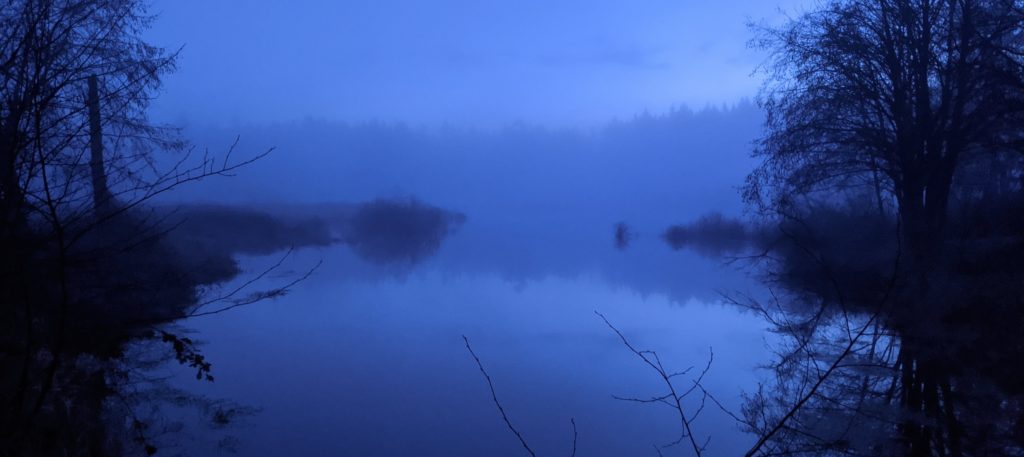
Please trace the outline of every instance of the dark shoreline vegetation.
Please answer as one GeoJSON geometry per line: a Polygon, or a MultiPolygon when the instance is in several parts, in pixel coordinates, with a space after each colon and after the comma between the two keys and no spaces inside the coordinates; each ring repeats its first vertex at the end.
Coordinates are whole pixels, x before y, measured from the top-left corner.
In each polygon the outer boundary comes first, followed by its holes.
{"type": "Polygon", "coordinates": [[[380,199],[358,204],[337,203],[314,205],[280,205],[270,208],[217,204],[183,204],[158,207],[167,230],[166,240],[189,270],[200,274],[202,284],[227,281],[239,273],[236,259],[237,255],[266,255],[281,251],[310,247],[325,247],[337,244],[347,245],[363,259],[376,263],[414,264],[433,255],[446,237],[454,233],[467,219],[464,214],[438,208],[413,198],[400,199],[380,199]]]}
{"type": "MultiPolygon", "coordinates": [[[[197,380],[214,381],[213,362],[204,357],[196,342],[174,324],[190,317],[214,313],[277,297],[302,278],[275,289],[235,290],[212,296],[204,290],[244,274],[237,265],[238,255],[265,255],[287,250],[345,244],[368,262],[410,265],[430,257],[467,218],[462,214],[443,210],[413,198],[376,200],[359,204],[323,204],[315,208],[278,206],[271,210],[239,206],[200,204],[156,205],[149,209],[141,200],[126,206],[113,197],[103,203],[103,213],[82,214],[82,222],[59,227],[63,236],[75,236],[79,243],[52,246],[43,226],[27,223],[19,236],[25,248],[42,249],[21,258],[4,277],[17,279],[19,286],[5,289],[28,295],[32,303],[31,314],[8,308],[3,363],[7,372],[21,375],[4,378],[3,391],[26,407],[8,412],[25,416],[6,416],[9,454],[47,455],[71,449],[96,455],[153,454],[159,451],[153,439],[166,433],[161,416],[139,417],[133,408],[164,404],[167,408],[191,408],[201,413],[213,429],[223,431],[233,420],[255,413],[255,409],[223,399],[200,397],[146,377],[145,370],[173,360],[194,370],[197,380]],[[17,342],[58,342],[52,349],[40,346],[32,359],[17,342]],[[59,351],[67,360],[60,364],[50,351],[59,351]],[[117,423],[124,417],[132,418],[127,427],[117,423]],[[61,336],[46,332],[55,324],[61,336]],[[56,266],[58,275],[46,274],[56,266]]],[[[226,436],[222,449],[230,449],[231,436],[226,436]]]]}

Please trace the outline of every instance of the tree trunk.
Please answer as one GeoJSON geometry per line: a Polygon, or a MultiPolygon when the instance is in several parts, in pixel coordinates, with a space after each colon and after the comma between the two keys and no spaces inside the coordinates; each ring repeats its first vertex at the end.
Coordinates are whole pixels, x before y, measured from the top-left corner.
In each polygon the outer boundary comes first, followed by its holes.
{"type": "Polygon", "coordinates": [[[88,78],[88,107],[91,157],[90,162],[94,207],[94,211],[99,215],[105,214],[111,203],[112,196],[107,186],[107,179],[104,166],[103,145],[103,139],[98,88],[98,78],[93,75],[88,78]]]}

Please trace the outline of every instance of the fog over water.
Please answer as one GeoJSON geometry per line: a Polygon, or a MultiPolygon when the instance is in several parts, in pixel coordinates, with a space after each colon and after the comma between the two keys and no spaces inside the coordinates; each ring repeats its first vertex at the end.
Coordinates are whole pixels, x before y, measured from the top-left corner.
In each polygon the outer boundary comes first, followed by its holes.
{"type": "MultiPolygon", "coordinates": [[[[359,259],[347,246],[300,250],[286,262],[297,273],[322,260],[314,275],[282,299],[189,323],[217,363],[218,383],[193,388],[264,408],[236,431],[243,455],[518,455],[522,450],[503,424],[460,337],[468,336],[491,373],[505,407],[536,448],[545,454],[569,452],[571,417],[578,423],[580,455],[639,455],[677,439],[678,426],[667,407],[618,401],[611,396],[642,397],[658,394],[657,376],[625,349],[593,311],[603,312],[639,345],[660,351],[674,368],[703,367],[713,346],[716,360],[706,382],[736,412],[741,390],[756,388],[754,366],[765,361],[764,323],[721,304],[721,293],[756,289],[741,265],[670,249],[660,238],[666,228],[714,211],[737,217],[743,212],[737,189],[754,163],[748,156],[764,117],[750,100],[758,83],[749,73],[759,57],[723,31],[742,30],[748,17],[775,19],[775,10],[754,1],[716,7],[664,3],[644,5],[520,3],[515,8],[395,2],[368,7],[319,5],[286,10],[259,2],[242,13],[204,5],[201,21],[182,6],[167,6],[153,35],[165,43],[181,38],[175,25],[190,17],[180,72],[172,77],[153,114],[182,124],[192,142],[219,153],[237,138],[236,158],[276,149],[234,178],[203,181],[169,196],[172,202],[202,201],[315,212],[335,203],[411,197],[465,215],[465,222],[445,240],[436,255],[419,263],[379,265],[359,259]],[[253,44],[221,31],[221,22],[259,28],[274,37],[278,18],[315,16],[311,21],[340,23],[290,32],[288,38],[266,40],[255,59],[253,44]],[[633,238],[626,249],[615,249],[613,227],[622,222],[633,238]],[[202,111],[186,104],[188,100],[202,100],[202,111]]],[[[750,444],[734,422],[716,409],[701,419],[712,438],[710,455],[732,455],[750,444]]],[[[278,257],[243,261],[250,275],[278,257]]]]}
{"type": "MultiPolygon", "coordinates": [[[[743,263],[727,264],[725,257],[702,257],[691,250],[673,251],[660,237],[668,224],[692,221],[708,211],[742,214],[737,190],[761,116],[749,102],[734,107],[639,116],[596,129],[556,129],[523,125],[497,129],[428,129],[393,124],[289,123],[242,128],[237,154],[253,154],[272,141],[279,149],[236,177],[202,182],[175,195],[182,200],[218,201],[250,207],[323,212],[330,202],[359,202],[379,197],[416,198],[464,214],[466,219],[443,243],[435,255],[417,263],[376,263],[362,259],[347,246],[301,249],[284,263],[293,276],[322,261],[314,274],[283,298],[188,322],[216,367],[217,383],[196,386],[189,371],[182,372],[181,387],[263,408],[231,428],[242,454],[379,455],[518,455],[522,450],[504,425],[460,336],[468,336],[493,378],[504,406],[537,449],[556,454],[571,447],[570,417],[578,423],[580,455],[637,455],[678,439],[678,425],[668,407],[617,401],[613,396],[642,397],[660,394],[657,375],[626,349],[593,311],[602,312],[640,347],[659,351],[670,367],[702,369],[713,347],[715,360],[705,382],[729,408],[738,412],[741,392],[756,389],[759,374],[753,368],[766,360],[764,321],[722,303],[721,293],[759,291],[743,263]],[[616,249],[613,228],[621,220],[635,236],[625,249],[616,249]]],[[[709,455],[732,455],[750,444],[732,419],[711,407],[701,419],[712,440],[709,455]]],[[[279,260],[279,254],[244,259],[239,282],[279,260]]],[[[189,129],[207,144],[234,140],[226,129],[189,129]]],[[[218,447],[201,441],[181,444],[185,449],[218,447]]]]}
{"type": "MultiPolygon", "coordinates": [[[[669,370],[702,369],[715,356],[704,382],[729,410],[739,412],[742,392],[757,388],[756,366],[766,360],[765,322],[722,303],[722,293],[759,293],[745,265],[687,250],[673,251],[661,238],[666,228],[712,212],[738,217],[743,211],[737,189],[754,164],[749,153],[765,119],[752,100],[760,81],[749,73],[762,57],[735,38],[749,19],[780,20],[775,7],[748,0],[712,5],[660,1],[629,6],[613,2],[517,2],[513,4],[390,0],[370,3],[338,2],[155,2],[147,39],[178,54],[175,71],[167,74],[147,113],[155,121],[178,125],[189,149],[153,157],[157,170],[189,165],[204,155],[238,162],[272,152],[247,166],[159,194],[153,200],[170,230],[170,244],[197,277],[209,276],[204,297],[215,297],[243,285],[247,291],[271,290],[313,272],[274,298],[175,323],[166,329],[196,342],[216,381],[196,382],[195,366],[166,364],[151,370],[198,399],[163,405],[150,443],[162,453],[205,456],[234,450],[240,455],[520,455],[523,450],[505,425],[463,338],[469,337],[513,422],[542,454],[570,453],[575,422],[579,455],[644,455],[679,438],[679,422],[665,406],[617,400],[613,396],[644,398],[662,394],[658,375],[627,349],[595,312],[603,313],[640,348],[658,351],[669,370]]],[[[733,420],[714,406],[700,416],[710,455],[733,455],[752,443],[733,420]]]]}

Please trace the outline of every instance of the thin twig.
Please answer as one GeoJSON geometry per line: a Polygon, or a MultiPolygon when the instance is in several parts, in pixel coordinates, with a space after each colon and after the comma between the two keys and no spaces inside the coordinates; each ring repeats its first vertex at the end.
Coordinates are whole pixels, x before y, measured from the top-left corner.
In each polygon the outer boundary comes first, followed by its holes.
{"type": "MultiPolygon", "coordinates": [[[[681,401],[687,394],[678,394],[672,381],[672,377],[678,374],[669,374],[665,369],[658,356],[654,351],[640,350],[636,349],[620,331],[600,312],[595,311],[596,315],[600,317],[609,328],[618,336],[625,346],[659,374],[669,391],[667,395],[660,397],[654,397],[650,401],[636,400],[630,401],[651,402],[660,401],[668,404],[677,411],[683,431],[683,436],[664,447],[672,446],[680,442],[684,437],[688,439],[696,456],[700,457],[704,448],[698,444],[692,432],[691,425],[692,419],[688,419],[681,401]]],[[[701,379],[710,367],[710,360],[708,366],[701,375],[701,379]]],[[[699,379],[694,383],[699,385],[699,379]]],[[[692,392],[692,387],[687,393],[692,392]]]]}
{"type": "Polygon", "coordinates": [[[575,419],[571,417],[570,421],[572,428],[573,437],[571,457],[575,457],[576,455],[578,435],[575,419]]]}
{"type": "MultiPolygon", "coordinates": [[[[521,444],[532,457],[536,457],[535,453],[530,447],[520,432],[514,427],[497,397],[495,389],[491,378],[483,366],[479,358],[473,350],[467,337],[463,335],[464,342],[467,349],[475,361],[480,371],[484,377],[487,383],[491,393],[493,401],[500,413],[506,425],[518,439],[521,444]]],[[[574,455],[575,453],[575,423],[573,419],[574,437],[574,455]]]]}

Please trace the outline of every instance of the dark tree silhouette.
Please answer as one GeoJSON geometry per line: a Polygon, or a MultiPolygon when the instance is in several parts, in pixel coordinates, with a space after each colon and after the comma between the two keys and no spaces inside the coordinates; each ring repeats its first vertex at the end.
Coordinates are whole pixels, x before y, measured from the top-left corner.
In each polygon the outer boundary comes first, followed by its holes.
{"type": "Polygon", "coordinates": [[[746,197],[778,209],[793,205],[802,196],[833,190],[837,186],[875,186],[898,203],[905,241],[912,260],[926,262],[937,253],[945,226],[951,188],[956,171],[966,162],[986,154],[1024,151],[1021,127],[1024,114],[1024,74],[1021,67],[1024,44],[1020,37],[1024,13],[1016,2],[981,0],[835,0],[778,28],[760,28],[756,45],[772,53],[765,67],[768,78],[762,101],[768,115],[767,132],[757,151],[765,163],[748,179],[746,197]]]}
{"type": "Polygon", "coordinates": [[[832,0],[778,28],[761,28],[755,43],[770,52],[762,104],[768,113],[767,132],[757,148],[763,163],[749,178],[744,194],[777,224],[782,239],[771,261],[771,279],[791,292],[784,297],[805,303],[783,306],[778,299],[754,306],[794,342],[779,354],[777,395],[756,394],[752,399],[748,426],[763,436],[754,452],[770,454],[826,454],[987,455],[1019,453],[1024,445],[1014,430],[1022,425],[1020,386],[1020,352],[1003,322],[1020,320],[1021,267],[1002,256],[1020,252],[1021,240],[1012,211],[1021,201],[1019,153],[1024,152],[1024,73],[1022,69],[1024,12],[1018,2],[994,0],[832,0]],[[877,211],[841,209],[842,216],[830,216],[821,208],[838,208],[869,194],[877,211]],[[897,266],[891,274],[881,274],[893,263],[897,266]],[[985,179],[983,170],[1000,170],[985,179]]]}
{"type": "Polygon", "coordinates": [[[153,153],[185,148],[175,129],[150,123],[144,113],[164,74],[173,69],[175,56],[147,43],[141,36],[152,19],[139,0],[11,0],[0,6],[0,373],[0,455],[118,455],[125,451],[156,452],[141,421],[136,419],[129,431],[124,426],[135,400],[122,395],[132,362],[125,354],[130,343],[147,340],[164,346],[171,357],[198,370],[208,380],[210,365],[187,338],[179,338],[161,325],[187,316],[213,312],[283,293],[283,288],[242,296],[240,289],[218,297],[203,297],[198,286],[206,281],[187,269],[163,238],[165,228],[144,203],[186,182],[229,173],[263,155],[239,161],[205,155],[193,164],[188,153],[169,170],[157,170],[153,153]]]}

